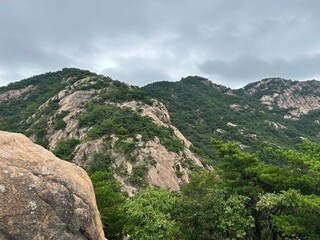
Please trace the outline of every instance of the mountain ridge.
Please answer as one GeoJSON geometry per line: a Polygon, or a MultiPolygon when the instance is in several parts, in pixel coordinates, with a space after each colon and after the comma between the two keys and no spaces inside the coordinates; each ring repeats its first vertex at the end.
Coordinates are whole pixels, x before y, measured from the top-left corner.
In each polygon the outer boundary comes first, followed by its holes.
{"type": "MultiPolygon", "coordinates": [[[[203,77],[197,76],[188,76],[176,82],[163,81],[149,84],[141,88],[116,81],[116,88],[104,94],[104,102],[108,104],[113,102],[120,108],[124,103],[136,100],[144,102],[147,107],[152,98],[156,99],[168,109],[172,123],[193,143],[192,148],[202,158],[215,159],[214,153],[210,145],[211,138],[215,138],[225,141],[238,141],[243,148],[258,148],[265,145],[288,147],[298,143],[303,137],[318,142],[320,133],[317,129],[320,122],[319,112],[320,106],[320,81],[312,80],[303,82],[288,80],[281,78],[267,78],[247,85],[239,89],[232,89],[215,83],[203,77]]],[[[70,128],[73,123],[73,128],[77,128],[77,121],[71,118],[69,111],[78,107],[72,105],[70,99],[73,98],[75,102],[84,100],[80,105],[95,98],[92,95],[108,88],[110,83],[114,81],[110,78],[87,71],[71,68],[66,68],[57,72],[38,75],[0,88],[0,120],[2,119],[1,130],[23,132],[42,145],[48,145],[52,151],[58,137],[67,137],[57,131],[54,135],[55,128],[64,127],[70,128]],[[35,112],[47,114],[45,109],[59,110],[59,114],[52,116],[50,122],[55,122],[55,127],[51,128],[48,139],[44,137],[48,134],[43,126],[47,124],[47,119],[38,119],[38,121],[31,117],[35,112]],[[64,96],[71,88],[75,88],[74,93],[64,96]],[[64,119],[66,119],[72,123],[67,127],[64,119]],[[28,98],[32,98],[33,102],[28,104],[28,98]],[[63,97],[62,108],[58,106],[63,97]],[[27,119],[23,125],[23,119],[27,119]]],[[[126,107],[144,112],[142,110],[127,104],[126,107]]],[[[82,133],[77,133],[79,138],[82,133]]],[[[74,112],[73,116],[79,114],[74,112]]]]}
{"type": "MultiPolygon", "coordinates": [[[[222,87],[206,88],[203,83],[204,79],[196,80],[199,77],[190,77],[195,79],[187,84],[183,80],[172,83],[160,82],[147,85],[142,88],[152,97],[157,99],[165,104],[171,114],[173,123],[194,143],[196,147],[209,149],[211,137],[226,141],[237,141],[245,146],[256,146],[270,145],[286,147],[293,146],[299,142],[301,138],[309,138],[314,141],[319,142],[318,119],[319,104],[318,89],[319,82],[314,80],[309,82],[300,82],[274,78],[266,79],[250,84],[243,88],[234,90],[222,87]],[[284,105],[288,93],[283,94],[282,101],[282,105],[278,105],[273,96],[275,89],[284,91],[295,85],[295,91],[289,90],[293,100],[289,101],[290,104],[284,105]],[[307,91],[300,85],[307,86],[311,85],[307,91]],[[295,115],[296,109],[303,109],[299,113],[295,115]],[[268,105],[266,99],[271,102],[272,108],[268,105]],[[190,116],[190,112],[196,113],[190,116]],[[289,116],[300,116],[298,118],[289,116]]],[[[208,150],[206,154],[213,157],[214,153],[208,150]]],[[[281,92],[276,96],[282,96],[281,92]]]]}
{"type": "Polygon", "coordinates": [[[0,113],[17,109],[9,115],[1,115],[2,129],[18,131],[26,134],[35,142],[47,147],[62,159],[74,162],[90,171],[99,167],[112,171],[116,179],[122,183],[123,190],[130,194],[146,184],[180,190],[179,184],[188,180],[189,168],[203,167],[199,159],[189,150],[191,143],[182,135],[178,129],[171,125],[169,113],[164,105],[156,100],[151,99],[137,87],[128,85],[87,71],[72,69],[63,69],[62,71],[37,76],[9,86],[7,92],[1,93],[8,98],[0,100],[0,113]],[[42,95],[44,82],[38,83],[41,79],[48,80],[49,77],[46,95],[42,95]],[[5,123],[16,117],[16,121],[13,126],[5,123]]]}
{"type": "Polygon", "coordinates": [[[282,237],[310,236],[318,240],[319,229],[317,224],[319,195],[318,169],[320,112],[317,103],[317,86],[318,82],[312,82],[308,89],[301,87],[291,88],[295,83],[278,79],[250,84],[246,89],[233,90],[217,84],[198,76],[189,76],[178,82],[159,82],[140,88],[103,76],[77,69],[64,69],[56,72],[36,76],[0,89],[0,129],[26,133],[29,138],[47,148],[60,158],[78,164],[88,172],[94,187],[98,207],[101,214],[105,233],[108,239],[121,239],[127,234],[140,238],[141,231],[152,232],[162,237],[168,232],[163,226],[163,219],[174,228],[172,239],[209,239],[215,231],[222,240],[230,236],[230,225],[223,229],[219,228],[224,221],[233,225],[234,237],[264,238],[275,234],[270,226],[280,227],[276,234],[282,237]],[[307,111],[302,111],[297,119],[285,118],[297,105],[281,108],[278,100],[289,90],[289,100],[302,105],[309,103],[307,111]],[[273,99],[272,105],[265,104],[266,95],[273,99]],[[291,203],[284,208],[282,201],[288,197],[291,203]],[[285,211],[278,213],[272,211],[274,207],[285,211]],[[277,200],[270,208],[269,200],[277,200]],[[298,231],[291,232],[292,223],[298,231]],[[306,138],[316,142],[302,141],[306,138]],[[203,221],[203,217],[208,217],[209,221],[203,221]],[[266,215],[265,209],[272,209],[266,215]],[[254,228],[253,221],[259,222],[254,228]],[[242,223],[249,219],[246,226],[242,223]],[[250,89],[255,89],[250,96],[250,89]],[[271,225],[265,224],[271,220],[271,225]]]}

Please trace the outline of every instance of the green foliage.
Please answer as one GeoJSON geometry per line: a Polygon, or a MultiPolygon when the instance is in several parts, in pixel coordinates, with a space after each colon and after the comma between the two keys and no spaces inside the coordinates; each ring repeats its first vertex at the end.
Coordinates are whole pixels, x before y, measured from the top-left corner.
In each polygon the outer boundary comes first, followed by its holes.
{"type": "Polygon", "coordinates": [[[259,185],[258,176],[258,169],[259,163],[257,157],[253,154],[248,153],[241,151],[237,144],[232,143],[223,144],[214,140],[214,145],[217,151],[217,155],[219,159],[219,167],[221,170],[220,175],[223,180],[223,185],[238,194],[249,196],[254,196],[263,190],[261,188],[259,185]]]}
{"type": "Polygon", "coordinates": [[[65,129],[67,124],[66,123],[63,119],[58,119],[54,122],[53,127],[53,129],[56,130],[63,130],[65,129]]]}
{"type": "Polygon", "coordinates": [[[201,171],[203,170],[202,167],[199,166],[195,164],[193,160],[189,158],[185,158],[181,160],[180,163],[182,167],[188,169],[192,171],[201,171]]]}
{"type": "MultiPolygon", "coordinates": [[[[17,82],[12,83],[5,87],[0,87],[0,94],[12,90],[19,90],[29,88],[29,90],[22,93],[19,97],[5,101],[0,101],[0,128],[1,130],[25,133],[29,126],[25,121],[36,113],[39,117],[47,117],[49,113],[53,111],[57,105],[57,100],[51,100],[46,108],[41,113],[37,112],[38,108],[49,99],[50,99],[69,84],[71,84],[79,79],[89,76],[93,76],[96,75],[88,71],[71,68],[64,68],[63,70],[39,75],[17,82]],[[69,82],[66,81],[67,78],[69,82]]],[[[46,146],[46,140],[42,137],[37,141],[42,145],[46,146]]]]}
{"type": "Polygon", "coordinates": [[[145,164],[141,164],[143,165],[137,165],[133,167],[132,172],[130,177],[129,182],[134,185],[140,186],[140,187],[145,185],[145,177],[148,171],[148,166],[145,164]]]}
{"type": "MultiPolygon", "coordinates": [[[[115,148],[125,154],[130,161],[135,162],[135,151],[138,147],[139,136],[145,141],[157,138],[169,151],[182,152],[184,144],[174,136],[173,129],[157,126],[150,118],[141,116],[129,108],[122,108],[106,103],[111,102],[115,103],[134,100],[152,105],[152,101],[149,96],[155,97],[165,103],[169,110],[173,124],[179,128],[185,136],[193,142],[192,151],[203,157],[207,163],[218,163],[213,171],[200,171],[188,158],[180,161],[181,167],[194,170],[190,177],[190,182],[182,184],[180,193],[173,193],[165,189],[149,188],[144,189],[146,175],[150,165],[156,165],[156,160],[146,156],[144,164],[135,165],[128,181],[142,191],[127,199],[121,192],[121,185],[113,179],[113,173],[123,176],[128,176],[127,169],[122,167],[112,169],[113,158],[107,151],[95,153],[89,165],[88,171],[92,180],[106,235],[110,239],[122,239],[126,234],[132,239],[260,239],[272,240],[287,239],[320,239],[320,146],[310,141],[301,141],[301,136],[319,142],[318,127],[319,110],[313,111],[296,121],[287,120],[282,117],[289,111],[275,107],[271,112],[259,103],[259,99],[264,95],[272,93],[280,84],[276,81],[271,81],[271,86],[248,96],[241,90],[235,91],[216,85],[201,77],[187,77],[178,82],[164,82],[152,84],[141,89],[88,72],[76,69],[64,69],[61,71],[40,75],[0,88],[0,94],[12,90],[28,89],[18,97],[0,102],[0,130],[20,132],[33,136],[39,144],[46,147],[48,143],[47,136],[49,118],[53,121],[53,130],[65,129],[66,123],[62,120],[69,112],[56,113],[60,102],[54,96],[63,89],[71,89],[71,85],[80,78],[91,77],[95,80],[74,86],[74,90],[102,89],[94,100],[88,103],[79,118],[80,127],[87,127],[88,140],[102,138],[110,147],[113,139],[118,139],[115,143],[115,148]],[[219,141],[212,141],[213,138],[225,141],[235,141],[247,146],[248,152],[243,151],[236,143],[223,143],[219,141]],[[275,129],[271,122],[286,125],[284,129],[275,129]],[[239,105],[239,110],[229,106],[235,103],[239,105]],[[295,149],[289,150],[295,143],[299,143],[295,149]],[[228,121],[238,126],[227,125],[228,121]]],[[[54,153],[59,157],[66,160],[72,160],[74,150],[81,141],[74,139],[57,141],[54,153]]],[[[180,165],[176,165],[176,175],[181,178],[180,165]]],[[[307,88],[303,94],[311,94],[313,89],[307,88]]]]}
{"type": "MultiPolygon", "coordinates": [[[[197,154],[203,158],[210,159],[211,164],[218,160],[214,150],[211,146],[211,138],[226,141],[236,141],[247,147],[249,151],[255,152],[265,146],[280,146],[290,148],[301,142],[301,136],[305,137],[320,143],[318,132],[319,125],[315,121],[319,115],[319,110],[310,112],[308,115],[303,116],[297,121],[288,120],[283,117],[289,110],[275,108],[271,111],[260,103],[260,98],[264,95],[272,93],[273,90],[286,86],[278,85],[283,83],[278,79],[270,82],[270,88],[266,89],[260,89],[252,95],[245,95],[243,89],[237,90],[232,90],[212,83],[204,78],[196,76],[184,78],[177,82],[157,82],[141,88],[152,97],[163,102],[168,109],[171,117],[172,124],[176,126],[194,145],[193,149],[197,154]],[[280,129],[276,129],[271,122],[283,125],[287,128],[280,129]],[[232,104],[236,104],[240,107],[232,108],[232,104]],[[231,126],[227,124],[229,122],[237,125],[231,126]]],[[[246,89],[250,89],[249,85],[246,89]]]]}
{"type": "Polygon", "coordinates": [[[137,87],[128,85],[119,81],[113,81],[110,87],[102,95],[102,99],[104,100],[108,100],[114,102],[119,102],[130,101],[135,100],[144,102],[146,104],[151,105],[152,101],[148,95],[143,91],[137,87]]]}
{"type": "Polygon", "coordinates": [[[32,131],[35,136],[36,140],[36,143],[44,147],[47,147],[48,143],[48,141],[46,137],[47,133],[48,124],[47,122],[47,118],[45,117],[41,117],[32,127],[32,131]]]}
{"type": "Polygon", "coordinates": [[[280,149],[266,149],[280,164],[276,165],[267,164],[259,161],[257,155],[241,151],[237,144],[231,143],[224,144],[220,142],[214,141],[214,145],[220,162],[218,170],[213,172],[202,172],[191,174],[190,183],[182,185],[182,197],[177,207],[177,214],[175,218],[182,225],[183,233],[190,239],[299,239],[319,239],[320,233],[319,217],[320,213],[319,172],[319,162],[320,146],[307,141],[300,145],[301,151],[280,149]]]}
{"type": "Polygon", "coordinates": [[[169,138],[164,137],[161,139],[161,143],[170,151],[175,152],[179,152],[183,151],[184,147],[183,143],[178,139],[176,138],[172,138],[172,136],[169,138]]]}
{"type": "Polygon", "coordinates": [[[271,235],[273,239],[281,238],[284,239],[294,238],[307,239],[318,239],[320,233],[318,219],[320,214],[319,201],[319,182],[320,178],[319,157],[320,149],[319,145],[307,141],[300,145],[302,151],[278,149],[267,149],[268,153],[280,164],[276,165],[266,164],[258,161],[254,155],[242,152],[238,147],[231,144],[223,144],[215,143],[219,152],[218,155],[222,161],[221,167],[223,171],[220,175],[222,179],[220,186],[225,188],[232,192],[235,190],[251,198],[249,207],[254,214],[256,225],[256,232],[264,233],[266,238],[271,235]],[[232,179],[238,181],[238,186],[233,185],[232,179]]]}
{"type": "Polygon", "coordinates": [[[279,235],[283,239],[297,238],[302,239],[318,239],[320,235],[320,224],[318,220],[320,216],[320,197],[314,195],[306,196],[302,195],[296,190],[291,189],[287,191],[282,191],[278,194],[271,193],[267,193],[261,196],[257,205],[257,209],[263,213],[264,219],[266,219],[265,224],[268,228],[272,230],[275,235],[279,235]]]}
{"type": "Polygon", "coordinates": [[[67,124],[66,123],[63,119],[63,118],[69,114],[69,111],[63,111],[61,112],[55,116],[55,119],[53,125],[53,129],[56,130],[64,130],[67,124]]]}
{"type": "Polygon", "coordinates": [[[268,154],[279,164],[277,165],[266,164],[260,166],[259,173],[260,185],[268,191],[274,191],[279,192],[282,190],[287,190],[291,188],[300,190],[304,194],[320,194],[320,180],[319,145],[316,145],[309,142],[304,142],[301,146],[303,152],[299,152],[296,150],[272,149],[268,149],[268,154]]]}
{"type": "Polygon", "coordinates": [[[83,91],[91,89],[95,89],[99,90],[104,88],[109,87],[112,81],[112,79],[108,77],[102,76],[104,75],[98,75],[100,76],[96,76],[92,78],[91,77],[91,81],[82,83],[81,84],[76,86],[76,90],[81,90],[83,91]]]}
{"type": "Polygon", "coordinates": [[[251,211],[247,206],[251,198],[236,194],[230,188],[226,188],[219,175],[215,172],[197,172],[190,176],[190,183],[182,185],[182,197],[178,205],[177,214],[178,215],[177,219],[182,223],[182,228],[185,235],[190,239],[245,239],[250,230],[253,226],[254,219],[251,215],[251,211]]]}
{"type": "MultiPolygon", "coordinates": [[[[252,163],[257,172],[267,164],[257,162],[254,155],[242,152],[235,144],[227,144],[215,143],[218,155],[225,163],[219,172],[201,172],[191,175],[189,183],[182,186],[181,195],[175,195],[164,189],[157,189],[149,188],[137,194],[125,203],[122,217],[124,221],[121,226],[125,234],[129,234],[132,239],[252,239],[259,237],[258,232],[262,233],[262,239],[271,239],[271,236],[279,237],[290,236],[307,236],[311,239],[316,239],[317,233],[317,221],[319,209],[319,198],[315,196],[297,195],[298,202],[293,198],[294,194],[283,196],[283,192],[277,193],[264,193],[262,186],[251,187],[252,182],[259,183],[259,172],[254,174],[246,174],[252,163]],[[242,183],[238,186],[233,183],[234,178],[242,183]],[[305,229],[312,229],[308,234],[305,229]],[[236,177],[231,176],[236,173],[236,177]]],[[[133,168],[132,176],[143,178],[147,170],[146,165],[139,165],[133,168]]]]}
{"type": "Polygon", "coordinates": [[[225,236],[225,239],[244,239],[247,235],[248,230],[254,226],[254,220],[247,208],[246,208],[249,198],[244,196],[238,195],[231,195],[227,200],[221,216],[218,226],[221,231],[225,236]]]}
{"type": "Polygon", "coordinates": [[[87,134],[92,139],[94,139],[113,134],[120,138],[116,143],[119,148],[121,148],[127,155],[133,152],[135,146],[134,142],[123,141],[124,139],[131,138],[135,139],[137,134],[141,134],[144,140],[154,139],[154,137],[159,137],[161,142],[171,151],[181,151],[183,148],[181,141],[175,138],[172,130],[169,128],[159,126],[152,122],[150,118],[142,116],[128,108],[122,108],[112,105],[106,105],[97,101],[92,101],[86,107],[87,111],[79,116],[79,123],[81,127],[90,127],[87,134]]]}
{"type": "Polygon", "coordinates": [[[246,206],[249,198],[239,195],[234,195],[228,196],[227,193],[222,190],[214,188],[201,188],[201,194],[185,195],[178,206],[178,219],[182,222],[183,230],[188,239],[243,239],[246,237],[248,230],[252,228],[254,220],[246,206]]]}
{"type": "Polygon", "coordinates": [[[137,142],[133,141],[127,141],[119,139],[115,142],[115,148],[116,148],[124,152],[126,156],[131,162],[135,162],[136,159],[134,155],[133,154],[134,151],[137,147],[137,142]]]}
{"type": "Polygon", "coordinates": [[[125,196],[121,193],[120,189],[120,185],[114,179],[111,173],[107,172],[98,171],[90,176],[95,191],[96,199],[99,211],[101,216],[104,229],[107,238],[113,240],[119,239],[123,239],[122,230],[123,228],[125,215],[123,210],[123,206],[125,202],[125,196]]]}
{"type": "Polygon", "coordinates": [[[178,237],[180,233],[179,225],[174,220],[170,214],[176,206],[177,202],[177,198],[169,191],[165,189],[158,189],[150,187],[137,194],[132,198],[127,200],[124,206],[126,217],[126,222],[124,228],[125,234],[129,234],[131,239],[147,240],[152,239],[162,239],[166,240],[175,239],[182,239],[178,237]]]}
{"type": "Polygon", "coordinates": [[[71,161],[73,158],[73,152],[78,144],[80,144],[80,141],[77,139],[69,139],[63,140],[65,139],[60,139],[56,144],[54,149],[53,152],[56,156],[62,159],[67,161],[71,161]]]}
{"type": "Polygon", "coordinates": [[[104,152],[97,152],[93,155],[93,159],[89,164],[89,169],[88,171],[92,173],[99,171],[105,171],[110,170],[110,165],[113,160],[113,159],[110,153],[104,152]]]}

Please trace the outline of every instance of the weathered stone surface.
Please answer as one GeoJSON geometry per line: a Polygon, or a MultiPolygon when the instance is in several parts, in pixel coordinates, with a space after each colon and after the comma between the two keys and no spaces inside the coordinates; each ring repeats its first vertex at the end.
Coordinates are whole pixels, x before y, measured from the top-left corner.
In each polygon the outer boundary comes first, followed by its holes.
{"type": "Polygon", "coordinates": [[[95,197],[90,179],[84,170],[75,165],[61,160],[57,158],[50,152],[39,146],[34,144],[26,137],[20,134],[9,133],[0,131],[0,239],[5,240],[23,239],[27,240],[31,239],[74,240],[88,239],[97,240],[104,239],[103,231],[99,213],[96,206],[95,197]]]}
{"type": "Polygon", "coordinates": [[[285,119],[297,120],[303,115],[307,114],[311,111],[320,109],[320,82],[315,80],[302,82],[296,81],[287,80],[279,78],[271,78],[269,79],[264,79],[250,87],[251,88],[246,89],[246,94],[251,95],[265,93],[260,99],[261,103],[267,106],[271,110],[275,107],[282,109],[289,109],[288,114],[284,115],[285,119]]]}
{"type": "MultiPolygon", "coordinates": [[[[164,147],[159,139],[152,139],[148,141],[141,139],[141,134],[137,134],[136,139],[126,139],[127,142],[135,141],[137,146],[131,155],[137,159],[133,163],[122,150],[115,147],[115,143],[118,139],[117,136],[102,136],[100,139],[92,140],[87,136],[88,128],[79,125],[79,115],[86,111],[85,104],[91,100],[100,98],[100,92],[109,92],[109,86],[99,89],[92,89],[86,86],[96,83],[99,79],[95,77],[87,77],[77,81],[67,88],[62,90],[39,107],[38,112],[47,107],[51,101],[58,101],[58,108],[49,115],[47,123],[46,136],[48,143],[48,149],[53,150],[60,139],[77,139],[82,141],[74,150],[72,162],[81,167],[88,167],[93,160],[96,153],[106,153],[111,154],[112,158],[110,165],[112,169],[128,171],[121,176],[113,175],[117,180],[122,183],[122,189],[130,195],[132,189],[136,190],[136,186],[129,181],[132,171],[132,169],[140,165],[147,165],[150,171],[143,179],[147,184],[169,188],[173,190],[179,190],[179,183],[188,181],[189,169],[180,163],[186,159],[192,160],[193,164],[203,168],[201,161],[190,151],[192,143],[186,139],[180,131],[171,124],[170,116],[168,111],[164,104],[154,99],[150,105],[140,101],[135,101],[113,102],[109,100],[103,100],[106,105],[113,105],[122,108],[129,108],[140,115],[150,118],[156,125],[168,128],[173,131],[173,135],[183,143],[184,149],[179,153],[172,152],[164,147]],[[66,125],[64,129],[55,129],[54,124],[57,119],[56,116],[64,112],[66,115],[62,118],[66,125]],[[181,172],[183,177],[177,177],[177,167],[181,172]],[[106,143],[106,139],[109,139],[110,143],[106,143]],[[151,167],[151,158],[154,166],[151,167]],[[80,86],[85,88],[79,89],[80,86]],[[160,155],[157,151],[161,151],[160,155]]],[[[35,114],[26,121],[31,124],[29,131],[33,133],[33,125],[39,121],[39,115],[35,114]]],[[[35,133],[29,139],[36,140],[35,133]]],[[[209,84],[209,82],[204,82],[204,84],[209,84]]],[[[211,87],[219,87],[214,85],[211,87]]]]}
{"type": "Polygon", "coordinates": [[[31,85],[28,86],[22,89],[16,90],[10,90],[2,94],[0,94],[0,102],[2,101],[6,101],[6,100],[19,98],[23,93],[28,92],[34,89],[35,89],[35,87],[31,85]]]}

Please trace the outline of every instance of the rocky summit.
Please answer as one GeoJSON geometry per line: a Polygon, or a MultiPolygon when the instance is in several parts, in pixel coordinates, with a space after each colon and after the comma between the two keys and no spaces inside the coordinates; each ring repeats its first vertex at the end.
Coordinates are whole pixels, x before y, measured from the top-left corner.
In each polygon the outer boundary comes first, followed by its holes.
{"type": "Polygon", "coordinates": [[[93,190],[92,184],[86,172],[82,169],[71,163],[59,159],[50,152],[42,147],[33,143],[24,135],[0,131],[0,240],[22,239],[26,240],[51,239],[59,240],[63,239],[78,240],[84,239],[97,240],[104,239],[104,235],[99,213],[97,209],[95,196],[93,190]]]}
{"type": "Polygon", "coordinates": [[[73,69],[64,69],[61,71],[35,76],[0,89],[0,130],[25,133],[34,142],[50,150],[60,158],[74,163],[86,169],[90,172],[108,170],[121,183],[122,189],[130,195],[145,185],[150,185],[169,188],[176,191],[180,189],[179,183],[188,181],[190,168],[203,168],[201,161],[191,150],[192,145],[171,122],[167,108],[160,102],[147,96],[141,89],[88,71],[73,69]]]}

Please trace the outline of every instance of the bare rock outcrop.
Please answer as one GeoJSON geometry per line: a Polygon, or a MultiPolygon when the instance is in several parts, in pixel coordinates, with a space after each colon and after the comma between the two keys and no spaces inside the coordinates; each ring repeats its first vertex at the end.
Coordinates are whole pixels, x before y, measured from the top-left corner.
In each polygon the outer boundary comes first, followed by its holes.
{"type": "MultiPolygon", "coordinates": [[[[124,101],[117,101],[117,99],[107,98],[108,94],[114,95],[119,90],[115,83],[108,80],[105,81],[105,85],[97,87],[91,87],[95,84],[104,81],[98,77],[86,77],[75,82],[67,88],[63,89],[40,106],[37,112],[26,120],[30,125],[28,131],[32,133],[29,139],[36,140],[34,129],[41,118],[40,111],[45,110],[50,113],[47,117],[46,133],[45,137],[48,143],[48,150],[54,150],[57,144],[61,140],[76,139],[81,142],[73,149],[71,161],[77,165],[89,169],[91,164],[95,161],[94,157],[96,153],[103,154],[110,154],[112,159],[108,164],[116,172],[122,172],[122,177],[114,173],[114,177],[122,183],[122,188],[130,194],[132,188],[137,187],[129,180],[132,175],[132,169],[136,169],[140,166],[146,165],[146,173],[143,177],[144,182],[151,185],[165,187],[175,190],[179,190],[179,183],[188,181],[189,167],[196,167],[203,168],[201,161],[190,150],[192,143],[186,139],[180,131],[171,124],[170,116],[168,111],[164,104],[154,99],[147,104],[143,101],[136,100],[124,101]],[[110,105],[125,109],[129,109],[141,116],[149,118],[155,124],[162,128],[170,129],[173,138],[180,141],[183,145],[179,152],[172,152],[172,150],[168,150],[156,136],[152,139],[141,139],[141,135],[138,131],[135,137],[120,140],[135,145],[135,149],[130,153],[125,154],[123,150],[115,144],[119,139],[115,134],[101,136],[97,139],[90,139],[87,134],[91,127],[80,124],[79,116],[89,110],[85,107],[91,100],[95,100],[99,101],[106,106],[110,105]],[[65,125],[60,128],[56,128],[54,124],[60,121],[65,125]],[[56,103],[55,109],[46,110],[52,102],[56,103]],[[160,155],[157,151],[161,151],[160,155]]],[[[128,89],[122,85],[129,93],[131,86],[127,86],[128,89]]]]}
{"type": "Polygon", "coordinates": [[[26,87],[21,89],[15,90],[10,90],[2,94],[0,94],[0,102],[3,101],[7,101],[7,100],[19,98],[23,93],[28,92],[34,89],[35,89],[35,87],[31,85],[30,85],[26,87]]]}
{"type": "Polygon", "coordinates": [[[104,239],[103,231],[99,213],[97,209],[94,192],[90,179],[84,170],[71,163],[59,159],[50,152],[39,146],[34,144],[26,137],[21,134],[8,133],[0,131],[0,239],[5,240],[18,239],[22,239],[26,240],[31,239],[82,240],[88,239],[97,240],[104,239]]]}
{"type": "Polygon", "coordinates": [[[283,109],[288,110],[288,112],[284,117],[285,119],[298,120],[300,116],[308,114],[311,111],[320,109],[320,82],[315,80],[302,82],[287,80],[279,78],[272,78],[268,79],[264,79],[259,82],[254,84],[250,87],[246,89],[246,94],[253,96],[260,96],[260,102],[268,107],[269,111],[277,107],[283,109]]]}

